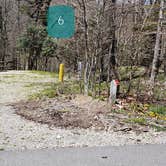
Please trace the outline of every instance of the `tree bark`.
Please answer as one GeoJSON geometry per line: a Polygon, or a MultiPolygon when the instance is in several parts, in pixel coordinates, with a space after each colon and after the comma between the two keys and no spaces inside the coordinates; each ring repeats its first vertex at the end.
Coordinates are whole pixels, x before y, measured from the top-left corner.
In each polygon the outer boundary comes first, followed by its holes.
{"type": "MultiPolygon", "coordinates": [[[[114,77],[114,79],[120,80],[118,71],[117,66],[117,46],[116,29],[116,2],[117,2],[116,0],[112,0],[112,6],[110,20],[110,35],[112,39],[110,43],[109,54],[109,59],[108,78],[108,82],[109,82],[113,79],[112,77],[112,73],[114,77]]],[[[119,94],[119,86],[118,89],[117,94],[119,94]]]]}
{"type": "Polygon", "coordinates": [[[84,78],[84,94],[87,95],[88,95],[89,80],[88,79],[88,69],[89,65],[88,60],[88,29],[87,16],[87,12],[85,0],[82,0],[83,12],[84,28],[85,44],[85,63],[84,78]]]}
{"type": "Polygon", "coordinates": [[[159,60],[160,53],[159,49],[160,51],[161,36],[162,29],[161,25],[163,17],[164,2],[165,1],[161,0],[160,5],[159,17],[158,22],[157,32],[156,37],[156,41],[154,51],[154,55],[152,65],[151,75],[150,79],[151,87],[154,88],[154,85],[157,72],[158,69],[156,68],[158,68],[157,64],[159,60]]]}

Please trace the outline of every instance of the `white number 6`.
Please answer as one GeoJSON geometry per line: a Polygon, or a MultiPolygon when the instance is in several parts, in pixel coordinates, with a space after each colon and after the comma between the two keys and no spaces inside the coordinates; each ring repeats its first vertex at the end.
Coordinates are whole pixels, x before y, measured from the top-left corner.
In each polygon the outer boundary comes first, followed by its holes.
{"type": "Polygon", "coordinates": [[[63,25],[64,24],[64,20],[61,15],[58,20],[58,24],[61,25],[63,25]]]}

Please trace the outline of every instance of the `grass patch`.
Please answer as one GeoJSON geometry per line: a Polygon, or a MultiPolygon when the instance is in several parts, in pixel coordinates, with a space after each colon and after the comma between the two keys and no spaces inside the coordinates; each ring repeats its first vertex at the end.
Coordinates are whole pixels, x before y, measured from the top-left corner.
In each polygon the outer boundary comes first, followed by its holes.
{"type": "Polygon", "coordinates": [[[35,86],[48,87],[50,86],[54,83],[48,82],[39,82],[41,83],[38,82],[34,83],[36,82],[25,85],[25,87],[30,88],[37,87],[35,86]]]}
{"type": "Polygon", "coordinates": [[[79,82],[74,80],[75,81],[65,81],[63,84],[59,83],[58,84],[59,89],[62,94],[67,94],[65,95],[74,94],[79,94],[80,92],[80,87],[79,82]]]}
{"type": "Polygon", "coordinates": [[[155,131],[159,132],[164,131],[166,131],[166,127],[159,126],[155,125],[151,125],[152,128],[156,130],[155,131]]]}
{"type": "Polygon", "coordinates": [[[112,112],[114,113],[121,114],[125,114],[126,112],[126,110],[122,109],[113,109],[112,112]]]}
{"type": "Polygon", "coordinates": [[[155,113],[153,114],[157,114],[161,115],[166,116],[166,106],[158,105],[154,106],[150,106],[149,111],[155,113]]]}
{"type": "MultiPolygon", "coordinates": [[[[76,82],[78,81],[65,81],[63,84],[59,83],[53,83],[49,84],[51,83],[44,85],[47,87],[45,88],[39,92],[35,93],[31,95],[30,95],[29,99],[32,100],[46,98],[52,98],[56,97],[61,94],[69,95],[70,94],[76,94],[80,93],[80,88],[78,83],[76,82]]],[[[35,86],[33,85],[35,84],[31,85],[31,86],[35,86]]]]}
{"type": "Polygon", "coordinates": [[[31,70],[33,71],[28,71],[31,73],[45,76],[49,76],[53,78],[58,76],[58,74],[54,72],[41,71],[31,70]]]}
{"type": "Polygon", "coordinates": [[[57,95],[56,91],[55,84],[53,84],[48,87],[44,89],[39,92],[33,94],[29,96],[30,101],[31,100],[40,99],[47,97],[48,98],[52,98],[56,96],[57,95]]]}
{"type": "Polygon", "coordinates": [[[166,81],[165,74],[163,72],[162,74],[158,74],[156,79],[161,82],[164,83],[166,81]]]}
{"type": "Polygon", "coordinates": [[[1,77],[5,78],[16,78],[18,76],[16,75],[5,75],[1,77]]]}
{"type": "Polygon", "coordinates": [[[142,125],[147,125],[147,120],[145,118],[139,117],[137,118],[131,118],[126,120],[127,122],[132,123],[136,123],[142,125]]]}

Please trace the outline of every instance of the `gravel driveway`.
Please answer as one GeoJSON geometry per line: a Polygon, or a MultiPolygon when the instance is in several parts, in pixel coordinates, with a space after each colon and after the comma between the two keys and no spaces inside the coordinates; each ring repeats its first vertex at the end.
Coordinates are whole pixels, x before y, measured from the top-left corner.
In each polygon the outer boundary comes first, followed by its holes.
{"type": "Polygon", "coordinates": [[[1,72],[0,75],[0,150],[14,150],[33,149],[54,148],[58,147],[87,146],[93,146],[112,145],[116,146],[120,145],[133,144],[157,144],[166,143],[166,132],[157,132],[157,133],[152,130],[149,132],[142,133],[138,135],[132,131],[127,133],[120,132],[106,131],[99,131],[84,129],[75,129],[69,130],[57,128],[50,128],[46,125],[39,124],[31,121],[26,120],[15,114],[15,112],[11,106],[9,106],[10,103],[14,103],[21,100],[26,99],[28,95],[33,93],[42,89],[41,83],[45,82],[46,83],[54,82],[57,78],[53,78],[48,75],[37,74],[27,71],[10,71],[8,72],[1,72]],[[32,87],[27,85],[33,84],[37,85],[32,87]]]}

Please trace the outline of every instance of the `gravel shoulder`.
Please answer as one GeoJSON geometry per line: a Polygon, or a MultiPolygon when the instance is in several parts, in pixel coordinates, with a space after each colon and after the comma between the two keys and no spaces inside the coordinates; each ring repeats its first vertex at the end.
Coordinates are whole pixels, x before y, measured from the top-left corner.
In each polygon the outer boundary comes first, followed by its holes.
{"type": "Polygon", "coordinates": [[[98,131],[91,129],[65,129],[49,126],[45,124],[36,123],[25,119],[16,114],[12,106],[9,106],[9,104],[15,103],[21,100],[26,100],[29,94],[32,94],[43,89],[42,83],[48,83],[56,81],[56,79],[52,77],[45,75],[36,74],[28,71],[11,71],[7,72],[1,72],[0,75],[0,150],[13,150],[34,149],[38,149],[64,147],[76,147],[95,146],[112,145],[117,146],[121,145],[146,144],[166,144],[166,132],[155,132],[152,130],[148,132],[144,132],[140,134],[138,134],[132,131],[128,132],[114,132],[113,130],[107,131],[98,131]],[[30,85],[35,83],[35,86],[31,87],[30,85]]]}

